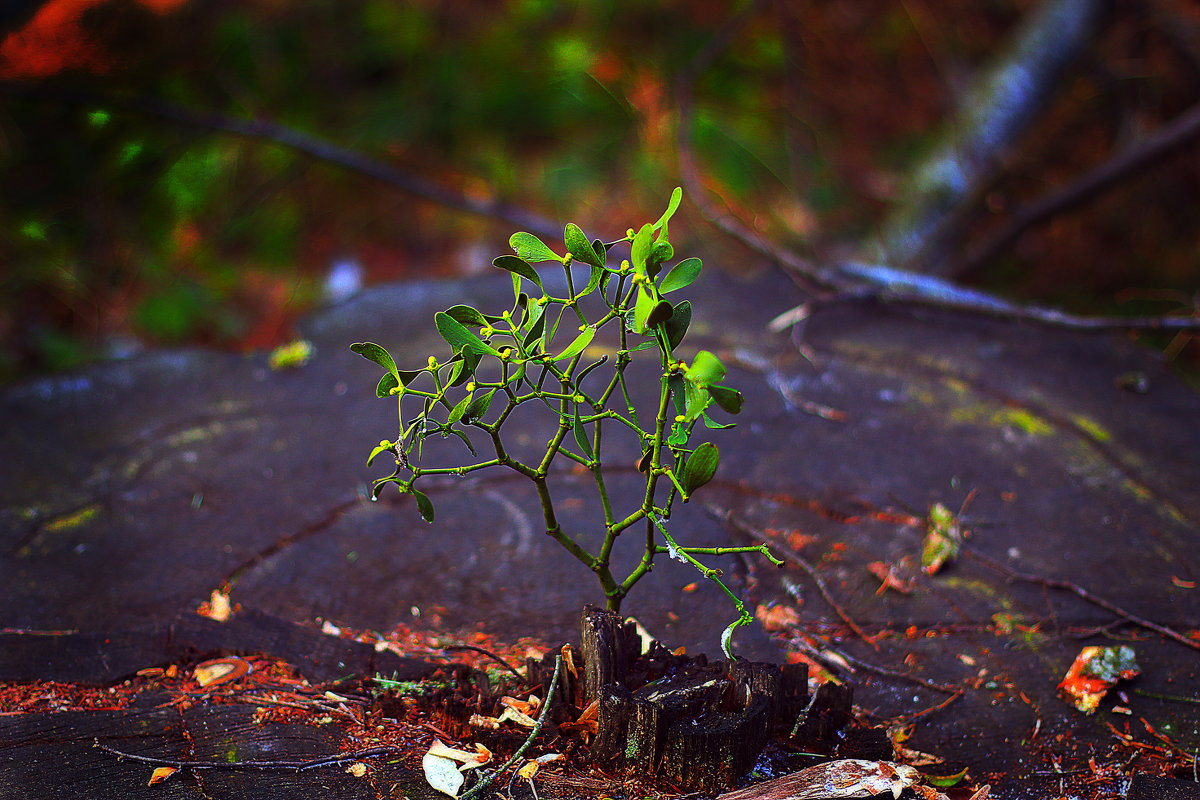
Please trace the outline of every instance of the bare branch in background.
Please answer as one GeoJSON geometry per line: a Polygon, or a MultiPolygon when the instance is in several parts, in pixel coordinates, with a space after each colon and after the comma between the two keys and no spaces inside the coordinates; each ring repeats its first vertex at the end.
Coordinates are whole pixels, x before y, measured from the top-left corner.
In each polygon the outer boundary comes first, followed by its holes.
{"type": "MultiPolygon", "coordinates": [[[[1022,305],[991,294],[964,287],[936,275],[893,267],[887,260],[867,259],[824,266],[769,241],[711,201],[703,181],[691,142],[695,82],[763,7],[762,0],[743,8],[699,51],[677,78],[675,90],[678,109],[678,146],[681,176],[694,202],[714,226],[752,250],[778,263],[810,294],[826,302],[875,301],[943,309],[1080,330],[1200,330],[1200,318],[1193,316],[1139,317],[1087,317],[1049,308],[1022,305]]],[[[939,189],[935,182],[893,218],[906,219],[912,254],[926,250],[925,240],[947,235],[944,226],[957,222],[962,208],[982,191],[976,184],[991,177],[1000,164],[998,152],[1011,146],[1041,109],[1069,58],[1064,49],[1074,53],[1088,43],[1102,4],[1099,0],[1053,0],[1025,26],[1012,54],[990,73],[972,102],[979,105],[960,145],[951,142],[920,170],[950,182],[939,189]],[[1080,15],[1071,18],[1068,31],[1060,30],[1064,15],[1080,15]],[[913,210],[921,210],[921,226],[915,224],[913,210]],[[1062,46],[1062,36],[1068,36],[1073,49],[1062,46]]],[[[1086,199],[1088,189],[1097,192],[1191,138],[1190,112],[1136,152],[1085,177],[1087,184],[1031,207],[1026,228],[1069,206],[1063,202],[1086,199]]]]}
{"type": "Polygon", "coordinates": [[[750,249],[785,267],[793,276],[802,280],[804,288],[811,292],[819,291],[819,287],[840,286],[842,282],[836,271],[816,264],[765,239],[726,210],[717,207],[712,201],[702,179],[692,145],[692,129],[694,114],[694,84],[699,75],[705,71],[745,27],[766,5],[765,0],[755,0],[740,11],[719,31],[678,75],[675,84],[675,96],[678,113],[677,144],[681,177],[690,197],[710,223],[750,249]]]}
{"type": "Polygon", "coordinates": [[[870,259],[924,273],[946,275],[954,249],[962,236],[962,219],[1004,166],[1002,161],[1043,112],[1061,84],[1061,76],[1069,64],[1093,41],[1105,3],[1101,0],[1048,0],[1023,23],[1008,53],[983,73],[975,88],[964,97],[962,118],[952,127],[945,142],[911,173],[909,196],[901,201],[884,225],[879,238],[878,251],[870,259]]]}
{"type": "Polygon", "coordinates": [[[562,228],[551,220],[517,206],[495,200],[470,197],[446,186],[396,168],[384,162],[270,120],[237,118],[221,114],[202,113],[151,98],[128,99],[81,92],[51,92],[32,85],[4,81],[0,86],[0,93],[40,100],[48,100],[79,105],[96,105],[156,116],[193,127],[223,132],[279,144],[318,160],[373,178],[411,195],[457,210],[501,220],[544,238],[556,238],[562,235],[562,228]]]}
{"type": "Polygon", "coordinates": [[[964,259],[955,271],[960,278],[974,274],[984,265],[1008,249],[1029,229],[1059,214],[1085,204],[1124,179],[1136,176],[1140,170],[1175,153],[1179,148],[1200,138],[1200,103],[1138,144],[1131,147],[1072,182],[1017,211],[1007,223],[964,259]]]}

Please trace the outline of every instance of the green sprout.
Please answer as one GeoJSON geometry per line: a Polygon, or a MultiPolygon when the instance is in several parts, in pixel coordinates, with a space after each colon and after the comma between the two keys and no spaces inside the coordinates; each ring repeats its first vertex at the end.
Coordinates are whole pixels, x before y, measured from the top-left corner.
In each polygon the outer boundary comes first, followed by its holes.
{"type": "Polygon", "coordinates": [[[722,648],[732,659],[732,630],[751,621],[750,613],[721,579],[721,571],[704,564],[698,557],[754,551],[781,565],[764,546],[694,547],[679,544],[665,526],[677,498],[684,503],[716,474],[720,450],[713,443],[688,444],[698,423],[713,429],[733,428],[708,416],[714,407],[736,415],[744,402],[740,392],[722,383],[727,371],[716,355],[701,349],[687,364],[676,354],[693,318],[691,302],[665,299],[693,283],[703,267],[699,258],[687,258],[663,269],[675,257],[667,227],[683,196],[677,187],[663,216],[614,242],[591,240],[572,222],[564,230],[565,255],[559,255],[536,236],[520,231],[509,239],[515,255],[497,256],[493,266],[511,273],[513,305],[496,316],[460,303],[435,314],[434,325],[453,353],[443,361],[430,354],[423,369],[401,370],[385,348],[370,342],[354,343],[350,349],[386,370],[376,386],[377,397],[396,399],[399,425],[395,440],[383,440],[369,453],[368,466],[385,453],[395,462],[393,473],[374,482],[372,500],[390,485],[413,497],[420,515],[431,524],[436,516],[432,501],[417,485],[426,475],[460,476],[495,467],[509,468],[532,482],[540,502],[545,532],[596,576],[610,610],[617,612],[632,587],[652,570],[656,556],[664,555],[692,565],[731,599],[740,615],[722,635],[722,648]],[[560,526],[550,489],[552,465],[562,458],[578,464],[592,475],[604,522],[604,537],[597,551],[589,550],[560,526]],[[639,505],[618,513],[608,491],[603,450],[611,431],[634,437],[642,449],[637,468],[646,480],[639,505]],[[539,460],[523,461],[511,454],[502,431],[515,410],[526,403],[542,407],[558,423],[539,460]],[[658,398],[652,416],[638,411],[631,397],[627,367],[648,350],[659,356],[658,398]],[[614,574],[610,559],[619,536],[636,525],[644,529],[642,558],[625,577],[614,574]],[[459,438],[474,458],[466,464],[426,466],[426,440],[452,436],[459,438]],[[566,296],[551,295],[534,264],[557,262],[566,275],[566,296]],[[614,357],[590,355],[593,339],[606,327],[620,337],[614,357]],[[590,267],[587,285],[577,289],[571,264],[590,267]],[[610,267],[610,249],[628,244],[629,257],[610,267]],[[486,456],[479,456],[472,434],[487,440],[486,456]]]}

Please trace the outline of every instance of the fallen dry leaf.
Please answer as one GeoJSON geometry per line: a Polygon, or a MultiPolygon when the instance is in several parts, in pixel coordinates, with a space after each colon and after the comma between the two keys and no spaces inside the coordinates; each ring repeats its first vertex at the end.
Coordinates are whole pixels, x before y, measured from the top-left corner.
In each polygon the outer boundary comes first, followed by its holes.
{"type": "Polygon", "coordinates": [[[1057,688],[1061,696],[1086,715],[1094,713],[1103,697],[1119,680],[1132,678],[1140,674],[1133,648],[1126,645],[1108,647],[1087,646],[1082,649],[1057,688]]]}
{"type": "Polygon", "coordinates": [[[756,610],[755,616],[765,630],[769,632],[774,632],[786,630],[796,626],[799,622],[798,612],[790,606],[777,604],[770,607],[763,605],[759,605],[756,610]]]}
{"type": "Polygon", "coordinates": [[[897,575],[895,566],[883,562],[878,561],[867,564],[868,570],[882,582],[875,594],[882,595],[888,588],[905,595],[913,593],[913,586],[911,581],[902,579],[897,575]]]}
{"type": "Polygon", "coordinates": [[[153,786],[166,780],[178,771],[175,767],[158,767],[154,769],[151,777],[148,782],[147,786],[153,786]]]}
{"type": "Polygon", "coordinates": [[[531,715],[537,712],[541,705],[541,701],[535,695],[530,695],[528,700],[522,700],[509,696],[502,696],[499,701],[502,706],[513,709],[527,715],[531,715]]]}
{"type": "Polygon", "coordinates": [[[462,769],[470,769],[480,767],[491,759],[491,752],[481,745],[476,745],[476,751],[474,752],[449,747],[436,738],[428,750],[427,754],[451,760],[462,764],[462,769]]]}
{"type": "Polygon", "coordinates": [[[365,776],[368,770],[367,765],[362,762],[356,762],[347,767],[345,771],[355,777],[361,778],[365,776]]]}
{"type": "Polygon", "coordinates": [[[422,767],[426,780],[430,786],[439,791],[452,797],[457,797],[465,779],[453,760],[426,752],[422,759],[422,767]]]}
{"type": "Polygon", "coordinates": [[[532,728],[536,727],[536,720],[520,711],[511,707],[506,707],[497,720],[501,723],[507,721],[511,721],[523,727],[532,728]]]}
{"type": "Polygon", "coordinates": [[[573,651],[569,643],[562,645],[561,652],[563,663],[571,675],[578,679],[579,675],[574,662],[573,651]]]}
{"type": "Polygon", "coordinates": [[[247,661],[238,657],[225,657],[202,662],[193,669],[193,676],[201,688],[214,687],[233,682],[247,674],[252,670],[252,665],[247,661]]]}
{"type": "Polygon", "coordinates": [[[234,609],[231,604],[228,589],[214,589],[210,596],[210,600],[201,604],[197,611],[201,616],[205,616],[219,622],[227,621],[232,614],[234,609]]]}
{"type": "Polygon", "coordinates": [[[531,759],[517,771],[517,776],[526,780],[531,780],[534,775],[539,770],[539,763],[535,760],[531,759]]]}

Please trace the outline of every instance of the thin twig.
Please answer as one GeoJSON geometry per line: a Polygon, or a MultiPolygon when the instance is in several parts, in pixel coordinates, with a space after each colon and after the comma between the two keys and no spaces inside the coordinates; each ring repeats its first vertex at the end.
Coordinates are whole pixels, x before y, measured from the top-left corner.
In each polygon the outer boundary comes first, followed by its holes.
{"type": "Polygon", "coordinates": [[[854,666],[869,672],[888,677],[911,682],[939,692],[955,695],[960,695],[963,691],[961,687],[940,683],[916,676],[863,661],[847,653],[838,651],[838,655],[854,666]]]}
{"type": "Polygon", "coordinates": [[[289,770],[298,772],[360,760],[366,758],[388,755],[398,752],[394,747],[373,747],[347,754],[326,757],[305,761],[244,761],[226,762],[177,760],[146,756],[125,752],[102,744],[95,738],[93,746],[121,758],[157,766],[171,767],[176,769],[253,770],[289,770]]]}
{"type": "Polygon", "coordinates": [[[1194,650],[1200,650],[1200,642],[1189,638],[1168,627],[1136,615],[1070,581],[1036,575],[1013,569],[982,554],[975,550],[964,545],[962,550],[983,564],[1005,575],[1008,579],[1037,584],[1045,588],[1059,589],[1071,592],[1085,601],[1104,609],[1130,623],[1158,633],[1172,639],[1194,650]]]}
{"type": "Polygon", "coordinates": [[[504,667],[519,679],[524,681],[525,677],[518,670],[498,655],[484,648],[472,645],[463,644],[459,645],[448,645],[441,648],[444,650],[465,650],[477,652],[488,657],[500,665],[504,667]]]}
{"type": "Polygon", "coordinates": [[[762,532],[737,519],[730,510],[709,505],[708,510],[711,515],[745,536],[768,545],[782,553],[783,557],[803,569],[813,581],[824,599],[845,623],[863,640],[878,650],[878,644],[862,630],[830,593],[824,581],[812,565],[798,553],[762,532]]]}
{"type": "Polygon", "coordinates": [[[554,694],[557,688],[561,670],[562,657],[560,653],[555,659],[555,666],[549,688],[546,691],[542,709],[535,726],[523,743],[505,763],[488,774],[478,783],[462,795],[460,800],[471,800],[486,790],[497,777],[518,762],[540,733],[548,716],[554,694]]]}

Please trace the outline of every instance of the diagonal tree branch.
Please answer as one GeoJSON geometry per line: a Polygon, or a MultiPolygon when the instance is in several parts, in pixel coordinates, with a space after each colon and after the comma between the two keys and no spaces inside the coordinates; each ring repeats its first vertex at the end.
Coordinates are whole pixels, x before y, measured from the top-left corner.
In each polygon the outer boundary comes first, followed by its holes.
{"type": "MultiPolygon", "coordinates": [[[[887,263],[851,261],[825,266],[768,241],[726,211],[715,206],[705,188],[691,141],[695,82],[765,5],[759,0],[736,13],[677,76],[675,90],[678,115],[677,149],[682,179],[691,196],[710,223],[745,246],[780,265],[807,293],[827,302],[850,301],[882,301],[894,304],[936,308],[1079,330],[1200,330],[1200,316],[1129,317],[1076,315],[1056,309],[1018,304],[988,293],[964,287],[939,276],[895,268],[887,263]]],[[[1009,141],[1026,128],[1031,111],[1011,108],[1011,93],[1027,87],[1023,81],[1016,89],[1009,87],[990,99],[1004,107],[979,111],[981,129],[977,134],[976,149],[1009,141]]],[[[1088,17],[1095,12],[1093,0],[1056,0],[1031,23],[1015,51],[1028,57],[1046,56],[1048,25],[1082,1],[1088,17]]],[[[1190,119],[1180,118],[1149,153],[1131,154],[1144,164],[1191,139],[1190,119]]],[[[1033,69],[1014,56],[988,78],[987,85],[1002,84],[1001,77],[1033,69]]],[[[1103,189],[1133,168],[1110,166],[1105,173],[1092,179],[1091,184],[1103,189]]],[[[1061,54],[1034,72],[1050,74],[1062,69],[1061,54]]],[[[806,315],[786,312],[777,319],[801,319],[806,315]]],[[[1093,23],[1075,20],[1080,26],[1078,36],[1093,23]]],[[[941,222],[925,226],[929,236],[941,222]]]]}
{"type": "Polygon", "coordinates": [[[47,91],[35,85],[13,82],[0,82],[0,93],[34,99],[45,99],[76,105],[98,105],[158,117],[191,126],[280,144],[311,157],[372,178],[409,194],[459,211],[499,219],[544,238],[554,238],[562,235],[562,227],[540,215],[501,201],[471,197],[358,152],[269,120],[240,118],[221,114],[202,113],[151,98],[121,98],[86,92],[47,91]]]}
{"type": "Polygon", "coordinates": [[[1175,153],[1182,147],[1200,138],[1200,103],[1157,131],[1138,145],[1133,146],[1070,183],[1019,210],[1007,223],[964,259],[955,271],[959,278],[975,274],[979,269],[1015,243],[1026,231],[1056,215],[1083,205],[1123,180],[1135,176],[1142,169],[1175,153]]]}

